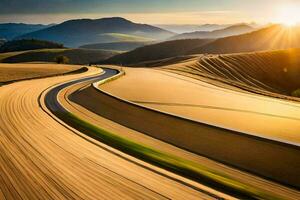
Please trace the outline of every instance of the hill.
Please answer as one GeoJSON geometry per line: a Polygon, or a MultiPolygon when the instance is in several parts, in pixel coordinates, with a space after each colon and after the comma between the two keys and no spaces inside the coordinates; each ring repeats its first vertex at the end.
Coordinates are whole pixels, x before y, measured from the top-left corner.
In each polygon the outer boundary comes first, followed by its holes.
{"type": "Polygon", "coordinates": [[[90,44],[81,46],[78,48],[89,49],[99,49],[106,50],[123,51],[130,51],[135,49],[139,47],[145,46],[146,45],[150,43],[148,42],[114,42],[110,43],[106,43],[90,44]]]}
{"type": "Polygon", "coordinates": [[[188,33],[186,33],[180,34],[170,38],[169,40],[188,39],[199,39],[208,38],[213,39],[227,37],[229,36],[238,35],[254,31],[254,28],[248,25],[244,24],[238,24],[240,25],[235,25],[228,27],[224,29],[211,31],[199,31],[188,33]]]}
{"type": "Polygon", "coordinates": [[[44,49],[56,49],[63,48],[63,45],[61,44],[56,43],[48,41],[34,40],[33,39],[27,40],[23,39],[25,40],[15,40],[9,41],[0,46],[0,53],[8,52],[21,51],[29,50],[44,49]]]}
{"type": "Polygon", "coordinates": [[[229,24],[203,24],[202,26],[201,24],[199,31],[212,31],[224,29],[230,26],[233,26],[229,24]]]}
{"type": "Polygon", "coordinates": [[[240,35],[227,37],[214,40],[215,39],[206,39],[178,40],[159,43],[147,46],[133,50],[133,51],[118,55],[107,60],[107,63],[129,65],[136,64],[147,61],[162,59],[170,57],[198,54],[221,54],[230,53],[249,52],[269,50],[274,50],[294,48],[300,48],[300,27],[293,27],[289,28],[278,25],[273,25],[253,32],[240,35]]]}
{"type": "Polygon", "coordinates": [[[51,25],[33,24],[15,23],[3,23],[5,24],[0,24],[0,38],[3,38],[7,40],[10,40],[21,35],[36,31],[46,28],[50,27],[51,25]]]}
{"type": "Polygon", "coordinates": [[[183,55],[186,52],[198,46],[202,46],[212,41],[213,40],[207,39],[189,39],[191,40],[186,40],[168,41],[160,43],[149,45],[142,47],[136,49],[132,51],[117,55],[106,60],[100,63],[115,64],[128,65],[153,60],[157,60],[172,57],[183,55]]]}
{"type": "Polygon", "coordinates": [[[0,62],[5,63],[11,63],[34,62],[54,62],[55,58],[58,56],[62,55],[68,57],[70,61],[68,62],[71,64],[87,64],[106,59],[117,54],[117,52],[98,50],[76,49],[44,49],[40,50],[34,50],[18,52],[0,53],[0,62]]]}
{"type": "Polygon", "coordinates": [[[69,47],[76,47],[81,46],[86,44],[99,43],[116,42],[120,42],[120,40],[115,41],[107,41],[107,36],[111,36],[111,34],[124,34],[138,37],[149,38],[153,40],[159,39],[165,39],[174,35],[173,33],[156,27],[144,24],[140,24],[134,23],[123,18],[113,17],[115,18],[107,18],[92,20],[93,19],[88,19],[70,20],[54,26],[41,30],[20,36],[19,38],[30,38],[53,41],[61,43],[69,47]]]}
{"type": "Polygon", "coordinates": [[[272,26],[261,29],[250,33],[218,39],[211,43],[203,46],[202,47],[198,47],[187,53],[189,54],[193,54],[210,53],[215,54],[232,53],[247,52],[269,50],[274,50],[292,48],[296,48],[300,47],[300,27],[293,27],[289,28],[279,25],[272,25],[272,26]]]}
{"type": "Polygon", "coordinates": [[[240,88],[248,90],[252,92],[265,94],[277,97],[279,96],[276,94],[291,95],[300,88],[300,49],[291,49],[287,50],[269,51],[263,52],[247,53],[220,55],[214,55],[204,56],[200,58],[199,57],[190,62],[172,65],[163,67],[163,69],[198,79],[209,78],[218,81],[213,83],[216,84],[219,82],[227,83],[226,86],[236,86],[240,88]]]}
{"type": "Polygon", "coordinates": [[[105,34],[100,34],[98,35],[98,39],[101,41],[105,41],[105,43],[120,42],[145,42],[154,41],[152,40],[154,39],[150,38],[139,36],[127,34],[117,33],[103,33],[105,34]]]}
{"type": "Polygon", "coordinates": [[[212,31],[226,28],[227,27],[231,25],[213,24],[196,25],[182,24],[160,24],[158,25],[154,25],[156,26],[169,31],[180,34],[189,32],[202,31],[212,31]]]}

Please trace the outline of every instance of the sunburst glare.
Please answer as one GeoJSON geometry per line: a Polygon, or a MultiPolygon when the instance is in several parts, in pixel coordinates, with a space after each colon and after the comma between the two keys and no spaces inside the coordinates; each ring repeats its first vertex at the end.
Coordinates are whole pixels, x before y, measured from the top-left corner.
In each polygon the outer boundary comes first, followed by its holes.
{"type": "Polygon", "coordinates": [[[289,27],[297,25],[300,21],[300,19],[299,4],[295,5],[291,4],[280,7],[280,11],[278,17],[278,22],[289,27]]]}

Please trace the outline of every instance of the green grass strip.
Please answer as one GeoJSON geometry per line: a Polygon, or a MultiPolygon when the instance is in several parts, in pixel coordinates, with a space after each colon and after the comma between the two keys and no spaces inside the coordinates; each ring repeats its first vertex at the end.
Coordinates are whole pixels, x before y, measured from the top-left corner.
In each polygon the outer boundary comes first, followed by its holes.
{"type": "Polygon", "coordinates": [[[221,191],[225,191],[230,194],[242,199],[269,199],[276,200],[283,199],[268,192],[233,179],[230,177],[220,172],[214,171],[202,165],[186,159],[175,156],[135,142],[102,129],[79,118],[71,113],[56,113],[61,119],[71,126],[95,139],[121,151],[135,157],[170,171],[201,183],[203,183],[216,189],[221,191]]]}

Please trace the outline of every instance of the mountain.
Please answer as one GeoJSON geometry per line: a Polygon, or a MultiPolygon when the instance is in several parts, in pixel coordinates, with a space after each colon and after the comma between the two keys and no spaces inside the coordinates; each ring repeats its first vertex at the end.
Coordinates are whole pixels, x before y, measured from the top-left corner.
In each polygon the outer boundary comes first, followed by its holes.
{"type": "Polygon", "coordinates": [[[191,54],[195,54],[210,53],[215,54],[232,53],[247,52],[267,50],[273,50],[293,48],[300,48],[300,26],[287,28],[287,27],[279,25],[274,25],[249,33],[240,35],[217,39],[209,44],[196,48],[186,53],[191,54]]]}
{"type": "Polygon", "coordinates": [[[114,64],[127,65],[134,64],[147,61],[163,59],[173,57],[180,56],[185,54],[185,52],[189,51],[195,48],[195,47],[199,47],[204,45],[212,41],[211,39],[190,39],[186,40],[168,41],[165,42],[149,45],[142,47],[136,49],[132,51],[117,55],[108,59],[101,63],[110,64],[114,64]]]}
{"type": "Polygon", "coordinates": [[[156,26],[163,29],[179,34],[190,32],[201,31],[212,31],[226,28],[227,27],[231,25],[213,24],[196,25],[176,24],[161,24],[159,25],[154,25],[156,26]]]}
{"type": "Polygon", "coordinates": [[[21,35],[36,31],[46,28],[47,28],[52,25],[31,24],[15,23],[3,23],[5,24],[0,24],[0,38],[3,38],[7,40],[10,40],[21,35]]]}
{"type": "Polygon", "coordinates": [[[8,52],[21,51],[29,50],[44,49],[56,49],[63,48],[63,45],[61,44],[56,43],[47,41],[35,40],[32,39],[28,40],[22,39],[24,40],[15,40],[9,41],[0,46],[0,53],[8,52]]]}
{"type": "Polygon", "coordinates": [[[46,40],[58,42],[70,47],[75,47],[87,44],[95,43],[116,42],[121,42],[119,41],[107,41],[107,35],[116,34],[124,34],[139,37],[149,38],[153,40],[158,40],[165,39],[174,35],[174,33],[152,26],[144,24],[140,24],[134,23],[123,18],[116,17],[112,18],[105,18],[93,20],[91,19],[86,19],[70,20],[54,26],[41,30],[20,36],[19,38],[30,38],[46,40]]]}
{"type": "Polygon", "coordinates": [[[146,45],[150,43],[148,42],[136,42],[132,41],[134,42],[120,42],[104,43],[90,44],[81,46],[78,48],[87,49],[99,49],[106,50],[123,51],[130,51],[135,49],[139,47],[145,46],[146,45]]]}
{"type": "Polygon", "coordinates": [[[188,39],[199,39],[208,38],[213,39],[226,37],[236,35],[238,35],[254,31],[255,29],[248,25],[244,24],[238,24],[240,25],[235,25],[228,27],[224,29],[211,31],[198,31],[189,33],[185,33],[174,36],[169,39],[169,40],[188,39]]]}
{"type": "Polygon", "coordinates": [[[217,39],[193,39],[168,41],[138,48],[132,51],[117,55],[106,60],[105,63],[114,64],[130,65],[153,60],[157,60],[166,58],[198,54],[225,54],[230,53],[251,52],[269,50],[276,50],[294,48],[300,48],[300,26],[292,27],[288,28],[280,25],[272,25],[262,29],[241,35],[233,36],[217,39]]]}
{"type": "Polygon", "coordinates": [[[197,31],[213,31],[227,28],[228,27],[233,26],[229,24],[203,24],[205,25],[201,25],[199,30],[197,31]]]}

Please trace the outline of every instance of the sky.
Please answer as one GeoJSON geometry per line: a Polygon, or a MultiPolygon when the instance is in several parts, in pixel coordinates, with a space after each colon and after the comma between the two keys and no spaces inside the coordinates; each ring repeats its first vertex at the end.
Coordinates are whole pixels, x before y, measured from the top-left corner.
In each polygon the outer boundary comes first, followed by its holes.
{"type": "Polygon", "coordinates": [[[300,7],[300,0],[146,0],[148,1],[140,0],[43,0],[0,0],[0,23],[11,22],[40,23],[46,24],[53,23],[59,23],[69,19],[110,17],[117,16],[126,18],[135,22],[153,24],[205,24],[209,23],[226,24],[245,22],[267,23],[280,21],[279,17],[282,8],[288,4],[291,7],[300,7]]]}

